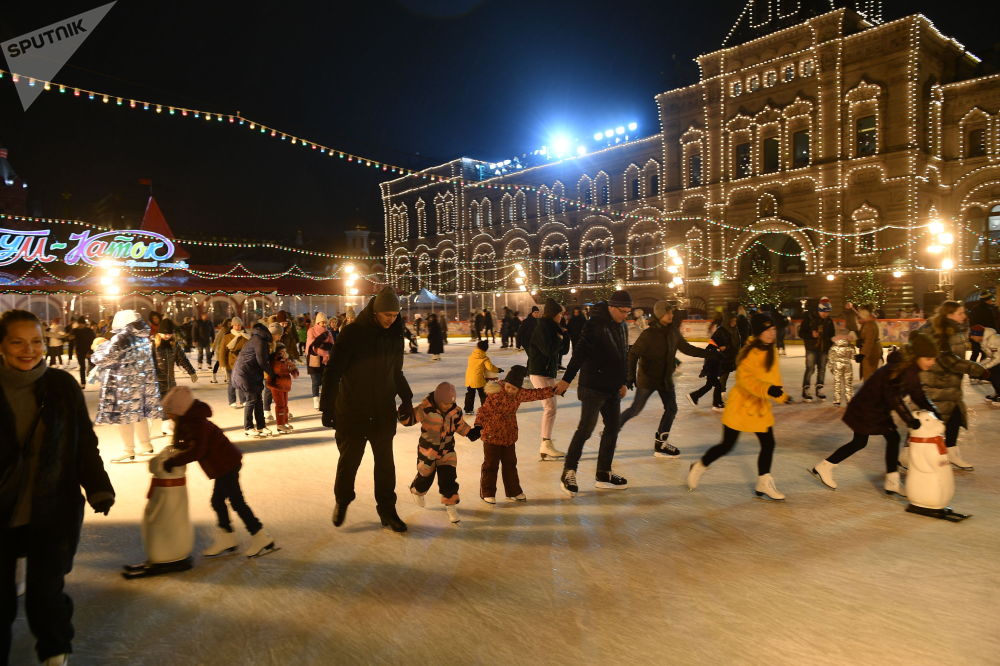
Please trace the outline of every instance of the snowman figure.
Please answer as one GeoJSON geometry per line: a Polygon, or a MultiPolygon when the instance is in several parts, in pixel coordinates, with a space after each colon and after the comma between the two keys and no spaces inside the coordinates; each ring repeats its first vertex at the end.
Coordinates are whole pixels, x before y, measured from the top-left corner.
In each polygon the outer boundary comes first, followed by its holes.
{"type": "Polygon", "coordinates": [[[153,476],[141,527],[142,538],[147,557],[146,561],[140,564],[124,566],[123,576],[127,579],[145,577],[192,569],[191,553],[194,545],[194,531],[190,520],[185,465],[174,466],[168,473],[162,463],[178,453],[174,446],[168,446],[149,462],[149,470],[153,476]]]}
{"type": "Polygon", "coordinates": [[[920,422],[920,428],[909,432],[909,466],[906,482],[906,493],[910,502],[906,509],[907,512],[958,522],[971,516],[957,513],[947,506],[954,494],[954,478],[944,442],[945,425],[930,411],[917,411],[914,415],[920,422]]]}

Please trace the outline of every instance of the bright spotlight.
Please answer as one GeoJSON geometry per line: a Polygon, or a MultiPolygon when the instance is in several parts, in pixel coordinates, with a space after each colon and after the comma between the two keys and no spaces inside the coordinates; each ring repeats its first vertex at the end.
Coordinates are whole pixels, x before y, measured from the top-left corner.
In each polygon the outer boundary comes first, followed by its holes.
{"type": "Polygon", "coordinates": [[[674,274],[678,272],[678,267],[675,265],[668,265],[667,267],[667,271],[672,274],[674,274]]]}
{"type": "Polygon", "coordinates": [[[673,281],[678,285],[682,285],[683,283],[683,279],[679,276],[675,276],[673,281]]]}
{"type": "Polygon", "coordinates": [[[945,232],[938,235],[938,242],[943,245],[950,245],[954,242],[954,238],[953,234],[945,232]]]}
{"type": "Polygon", "coordinates": [[[748,292],[752,292],[756,289],[755,285],[752,284],[747,287],[748,292]]]}
{"type": "Polygon", "coordinates": [[[570,291],[571,294],[573,294],[577,293],[577,289],[575,288],[571,288],[570,291]]]}
{"type": "Polygon", "coordinates": [[[625,127],[623,126],[619,126],[615,128],[615,133],[619,135],[623,135],[625,132],[625,127]]]}
{"type": "MultiPolygon", "coordinates": [[[[519,285],[519,290],[523,292],[527,290],[527,287],[524,285],[519,285]]],[[[531,293],[534,294],[534,292],[531,293]]]]}
{"type": "Polygon", "coordinates": [[[944,258],[941,263],[941,270],[951,270],[954,268],[954,264],[953,260],[949,258],[944,258]]]}
{"type": "Polygon", "coordinates": [[[672,264],[676,266],[680,266],[684,263],[683,262],[682,258],[679,256],[674,256],[671,260],[672,264]]]}
{"type": "Polygon", "coordinates": [[[105,293],[110,296],[118,296],[121,292],[120,287],[115,284],[111,284],[106,289],[105,293]]]}
{"type": "Polygon", "coordinates": [[[596,132],[593,137],[595,141],[600,141],[604,136],[605,135],[601,132],[596,132]]]}
{"type": "Polygon", "coordinates": [[[632,122],[627,125],[629,131],[636,131],[638,126],[636,122],[632,122]]]}
{"type": "Polygon", "coordinates": [[[903,276],[903,272],[898,270],[892,272],[892,274],[894,278],[899,278],[903,276]]]}
{"type": "Polygon", "coordinates": [[[614,134],[614,130],[612,129],[606,129],[604,133],[604,137],[606,138],[610,138],[615,135],[614,134]]]}
{"type": "Polygon", "coordinates": [[[577,155],[581,156],[586,154],[587,150],[585,146],[581,145],[578,145],[576,151],[577,155]]]}
{"type": "Polygon", "coordinates": [[[550,141],[553,154],[557,157],[561,157],[569,152],[571,143],[569,138],[561,134],[553,137],[550,141]]]}
{"type": "Polygon", "coordinates": [[[667,250],[668,257],[672,258],[678,256],[678,252],[675,248],[671,248],[667,250]]]}
{"type": "Polygon", "coordinates": [[[944,227],[942,222],[938,221],[934,221],[929,224],[929,231],[933,234],[938,234],[943,232],[944,227]]]}
{"type": "Polygon", "coordinates": [[[524,269],[522,264],[520,263],[516,263],[514,266],[515,270],[519,271],[523,271],[524,269]]]}
{"type": "Polygon", "coordinates": [[[712,281],[712,285],[715,286],[720,286],[721,282],[722,281],[718,278],[713,278],[712,281]]]}
{"type": "Polygon", "coordinates": [[[835,279],[835,275],[833,274],[828,274],[827,273],[826,278],[828,281],[834,281],[835,279]]]}
{"type": "Polygon", "coordinates": [[[939,245],[930,245],[927,249],[928,252],[932,254],[938,254],[942,252],[944,248],[939,245]]]}

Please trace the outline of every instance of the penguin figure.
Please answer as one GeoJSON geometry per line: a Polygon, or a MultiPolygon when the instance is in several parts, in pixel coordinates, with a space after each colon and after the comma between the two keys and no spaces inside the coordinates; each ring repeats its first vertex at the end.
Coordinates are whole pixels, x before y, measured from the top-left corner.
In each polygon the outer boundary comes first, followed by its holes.
{"type": "Polygon", "coordinates": [[[954,478],[944,442],[945,425],[930,411],[917,411],[914,415],[921,423],[920,428],[909,432],[909,466],[906,482],[906,493],[910,503],[906,508],[907,512],[958,522],[971,516],[954,512],[948,505],[954,495],[954,478]]]}

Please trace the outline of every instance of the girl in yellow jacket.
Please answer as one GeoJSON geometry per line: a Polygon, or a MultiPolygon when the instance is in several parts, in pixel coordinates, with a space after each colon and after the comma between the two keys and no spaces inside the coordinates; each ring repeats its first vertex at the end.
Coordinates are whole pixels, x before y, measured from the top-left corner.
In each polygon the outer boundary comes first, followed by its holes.
{"type": "Polygon", "coordinates": [[[775,343],[777,330],[771,319],[761,318],[752,323],[753,335],[737,356],[736,384],[729,394],[723,414],[723,441],[708,450],[699,461],[692,464],[687,476],[687,484],[690,490],[695,490],[702,475],[712,463],[732,450],[741,432],[752,432],[756,434],[760,444],[758,459],[758,479],[754,493],[757,498],[772,500],[784,500],[785,496],[777,490],[770,472],[775,444],[773,432],[774,419],[769,401],[784,403],[789,401],[789,397],[783,390],[775,343]]]}
{"type": "Polygon", "coordinates": [[[485,339],[477,342],[477,348],[472,351],[468,359],[465,381],[467,389],[464,406],[466,414],[474,414],[474,404],[477,391],[480,398],[480,407],[486,401],[486,394],[484,388],[487,382],[486,372],[498,373],[503,371],[492,363],[486,354],[488,343],[485,339]]]}

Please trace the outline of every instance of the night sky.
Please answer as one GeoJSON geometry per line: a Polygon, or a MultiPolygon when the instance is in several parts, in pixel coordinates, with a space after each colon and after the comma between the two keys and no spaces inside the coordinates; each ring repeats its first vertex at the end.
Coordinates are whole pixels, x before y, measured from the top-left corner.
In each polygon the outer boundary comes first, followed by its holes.
{"type": "MultiPolygon", "coordinates": [[[[419,0],[335,2],[144,2],[121,0],[57,76],[58,82],[128,97],[223,112],[233,112],[340,149],[417,169],[460,156],[496,161],[538,148],[558,129],[585,138],[606,127],[637,121],[642,136],[657,132],[654,94],[697,81],[692,57],[717,48],[744,5],[742,0],[716,2],[637,0],[630,2],[419,0]]],[[[122,225],[137,225],[148,190],[136,181],[151,177],[158,201],[177,235],[208,233],[232,237],[290,239],[298,228],[321,249],[330,233],[362,222],[381,230],[382,212],[377,185],[384,175],[244,130],[45,93],[24,113],[9,78],[0,81],[0,142],[9,147],[14,168],[29,182],[33,214],[95,220],[97,201],[114,194],[122,225]]],[[[958,0],[948,3],[897,1],[886,3],[886,20],[920,11],[978,55],[997,63],[1000,4],[958,0]]],[[[103,4],[100,0],[80,2],[5,2],[0,22],[1,41],[103,4]]]]}

